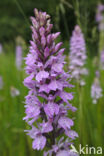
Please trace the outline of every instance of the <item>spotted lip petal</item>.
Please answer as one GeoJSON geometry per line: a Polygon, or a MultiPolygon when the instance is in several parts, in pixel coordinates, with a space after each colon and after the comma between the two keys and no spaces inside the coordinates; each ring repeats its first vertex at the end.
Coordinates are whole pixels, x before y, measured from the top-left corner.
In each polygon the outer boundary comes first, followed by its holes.
{"type": "Polygon", "coordinates": [[[48,114],[49,117],[53,117],[53,116],[58,114],[59,112],[59,106],[57,104],[50,102],[49,103],[45,105],[44,109],[47,116],[48,114]]]}
{"type": "Polygon", "coordinates": [[[41,79],[45,79],[48,78],[49,74],[49,73],[45,71],[40,71],[36,76],[36,80],[39,82],[43,80],[41,79]]]}
{"type": "Polygon", "coordinates": [[[36,137],[32,144],[33,149],[42,150],[45,146],[46,142],[46,138],[43,136],[39,136],[37,137],[36,137]]]}
{"type": "Polygon", "coordinates": [[[62,128],[66,130],[72,128],[70,127],[74,125],[73,120],[72,120],[67,117],[61,117],[58,121],[58,123],[62,128]]]}

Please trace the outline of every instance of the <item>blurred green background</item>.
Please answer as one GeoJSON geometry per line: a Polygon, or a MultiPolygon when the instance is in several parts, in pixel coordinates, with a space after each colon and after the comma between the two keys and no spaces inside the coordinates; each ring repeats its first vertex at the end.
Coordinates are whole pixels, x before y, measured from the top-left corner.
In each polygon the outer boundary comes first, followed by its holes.
{"type": "MultiPolygon", "coordinates": [[[[86,38],[86,41],[91,45],[91,49],[93,44],[94,45],[93,49],[95,48],[96,49],[97,48],[98,36],[97,26],[95,20],[96,7],[100,1],[101,0],[89,0],[91,1],[85,0],[2,0],[4,1],[0,1],[0,42],[1,42],[5,44],[5,42],[14,42],[16,37],[19,35],[23,37],[27,42],[28,43],[31,37],[31,32],[30,27],[31,23],[30,20],[30,16],[33,16],[33,9],[36,8],[47,12],[51,15],[52,19],[52,23],[54,24],[54,30],[52,31],[61,31],[61,35],[63,40],[68,41],[73,29],[75,24],[79,24],[81,27],[83,31],[86,38]]],[[[92,54],[94,50],[91,50],[91,54],[92,54]]],[[[104,2],[103,0],[100,2],[104,2]]]]}
{"type": "MultiPolygon", "coordinates": [[[[29,41],[31,38],[31,32],[30,27],[31,23],[30,20],[30,16],[34,16],[33,11],[35,7],[50,14],[52,18],[52,22],[54,26],[53,32],[61,31],[61,39],[64,43],[64,47],[66,48],[66,54],[69,55],[69,40],[75,25],[79,24],[84,34],[86,42],[88,59],[86,65],[89,70],[90,75],[86,77],[86,84],[81,94],[82,98],[83,108],[83,118],[81,127],[82,131],[82,138],[81,143],[84,145],[88,144],[90,146],[103,146],[104,144],[104,97],[99,100],[97,105],[93,105],[90,96],[90,91],[92,82],[93,82],[95,70],[96,70],[92,63],[93,58],[97,55],[99,47],[99,33],[97,24],[95,20],[96,10],[98,3],[100,2],[104,3],[104,1],[94,0],[0,0],[0,42],[3,46],[3,52],[0,56],[0,74],[3,78],[4,86],[2,90],[0,90],[0,156],[41,156],[42,154],[41,152],[37,152],[32,150],[32,140],[24,133],[24,129],[27,129],[28,127],[22,119],[25,115],[24,110],[24,98],[27,94],[27,89],[23,86],[23,81],[26,76],[24,70],[18,71],[15,65],[15,56],[16,38],[20,36],[24,39],[23,46],[24,44],[23,54],[24,58],[28,51],[29,41]],[[20,91],[20,95],[15,97],[11,97],[10,90],[11,92],[11,87],[15,87],[20,91]]],[[[76,83],[73,90],[75,93],[75,97],[72,102],[78,109],[79,97],[79,90],[76,83]]],[[[75,128],[77,132],[79,132],[80,126],[78,116],[78,111],[71,115],[75,118],[75,128]]],[[[104,70],[101,73],[101,85],[104,90],[104,70]]],[[[75,145],[78,149],[78,144],[80,143],[80,139],[75,140],[75,145]]],[[[23,62],[22,68],[24,68],[24,64],[23,62]]]]}

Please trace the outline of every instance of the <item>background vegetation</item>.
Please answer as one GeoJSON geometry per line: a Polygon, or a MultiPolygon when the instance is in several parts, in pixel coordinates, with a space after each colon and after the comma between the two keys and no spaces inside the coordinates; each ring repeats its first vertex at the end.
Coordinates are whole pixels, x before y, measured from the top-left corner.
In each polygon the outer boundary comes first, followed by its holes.
{"type": "MultiPolygon", "coordinates": [[[[89,44],[94,45],[94,46],[96,50],[98,39],[98,35],[97,26],[95,20],[96,7],[100,0],[89,0],[91,1],[85,0],[2,0],[4,1],[0,1],[0,42],[4,43],[7,42],[14,42],[16,37],[19,35],[23,37],[27,42],[28,43],[30,38],[31,38],[30,24],[31,24],[29,17],[33,15],[33,9],[36,8],[40,9],[47,12],[51,15],[52,19],[52,23],[54,23],[54,31],[61,31],[62,35],[62,39],[66,41],[70,39],[69,38],[72,32],[73,28],[75,24],[80,24],[81,27],[85,35],[86,39],[86,40],[89,44]]],[[[100,2],[104,2],[103,0],[100,2]]]]}

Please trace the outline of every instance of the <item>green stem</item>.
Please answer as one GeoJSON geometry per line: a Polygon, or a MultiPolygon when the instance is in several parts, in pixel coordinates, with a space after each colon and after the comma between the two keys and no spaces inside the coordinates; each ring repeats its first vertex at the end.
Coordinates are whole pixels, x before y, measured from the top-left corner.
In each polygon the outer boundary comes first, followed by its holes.
{"type": "Polygon", "coordinates": [[[69,40],[69,31],[67,21],[65,15],[65,11],[64,7],[62,3],[60,3],[60,7],[62,15],[64,22],[65,29],[66,31],[66,35],[69,40]]]}
{"type": "Polygon", "coordinates": [[[101,104],[99,99],[97,106],[97,116],[98,114],[97,119],[98,122],[97,123],[98,134],[98,138],[99,142],[98,140],[98,146],[101,146],[102,142],[101,143],[102,138],[101,140],[102,134],[102,124],[101,126],[102,121],[101,118],[102,120],[101,113],[101,104]]]}
{"type": "Polygon", "coordinates": [[[15,2],[18,8],[26,21],[29,27],[30,27],[30,24],[26,16],[19,3],[18,0],[15,0],[15,2]]]}
{"type": "Polygon", "coordinates": [[[83,129],[83,121],[82,123],[83,119],[83,105],[82,101],[83,103],[83,98],[82,94],[83,92],[82,88],[78,82],[77,86],[78,84],[78,90],[79,104],[79,112],[78,116],[79,120],[79,132],[80,144],[82,144],[82,138],[83,136],[82,137],[83,129]]]}
{"type": "Polygon", "coordinates": [[[77,23],[80,27],[81,26],[80,17],[79,4],[79,0],[76,0],[76,11],[77,19],[77,23]]]}

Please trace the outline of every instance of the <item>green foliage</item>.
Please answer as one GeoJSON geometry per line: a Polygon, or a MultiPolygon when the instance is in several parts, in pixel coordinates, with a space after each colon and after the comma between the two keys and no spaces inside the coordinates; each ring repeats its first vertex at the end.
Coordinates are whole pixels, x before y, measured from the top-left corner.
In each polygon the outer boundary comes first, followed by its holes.
{"type": "Polygon", "coordinates": [[[23,79],[26,77],[24,71],[17,71],[16,67],[15,66],[15,59],[13,54],[11,53],[7,53],[9,54],[1,54],[0,57],[0,61],[2,65],[1,67],[0,65],[0,75],[2,75],[4,83],[4,85],[3,90],[0,90],[0,124],[1,122],[0,131],[0,155],[5,156],[24,156],[29,155],[34,156],[34,155],[38,156],[39,153],[33,151],[31,147],[31,140],[29,137],[28,138],[24,132],[25,128],[26,130],[27,128],[24,121],[21,119],[25,116],[24,109],[24,97],[25,97],[27,93],[27,89],[24,87],[23,83],[23,79]],[[20,96],[15,97],[11,97],[10,91],[11,93],[11,87],[13,87],[17,88],[20,92],[20,96]]]}
{"type": "MultiPolygon", "coordinates": [[[[61,31],[63,40],[69,40],[69,36],[70,37],[75,25],[78,24],[81,26],[86,38],[86,41],[90,44],[97,45],[98,37],[97,26],[95,20],[96,8],[98,4],[101,1],[97,0],[92,0],[88,1],[82,0],[35,0],[2,0],[4,1],[0,1],[0,42],[14,41],[13,40],[19,35],[23,37],[27,42],[31,39],[30,33],[30,25],[31,23],[29,17],[33,15],[33,14],[34,7],[47,12],[51,15],[52,19],[52,23],[54,23],[54,31],[61,31]],[[93,36],[93,32],[95,32],[94,35],[96,36],[93,36]]],[[[95,46],[96,50],[97,46],[95,46]]]]}
{"type": "Polygon", "coordinates": [[[33,12],[34,8],[43,9],[41,10],[46,11],[50,13],[50,14],[54,14],[54,10],[56,5],[56,1],[54,0],[43,0],[45,1],[37,0],[21,0],[23,1],[17,0],[3,0],[5,1],[0,1],[0,41],[2,41],[2,42],[15,39],[16,36],[20,35],[24,37],[27,41],[30,39],[30,19],[29,19],[33,14],[33,12]]]}

